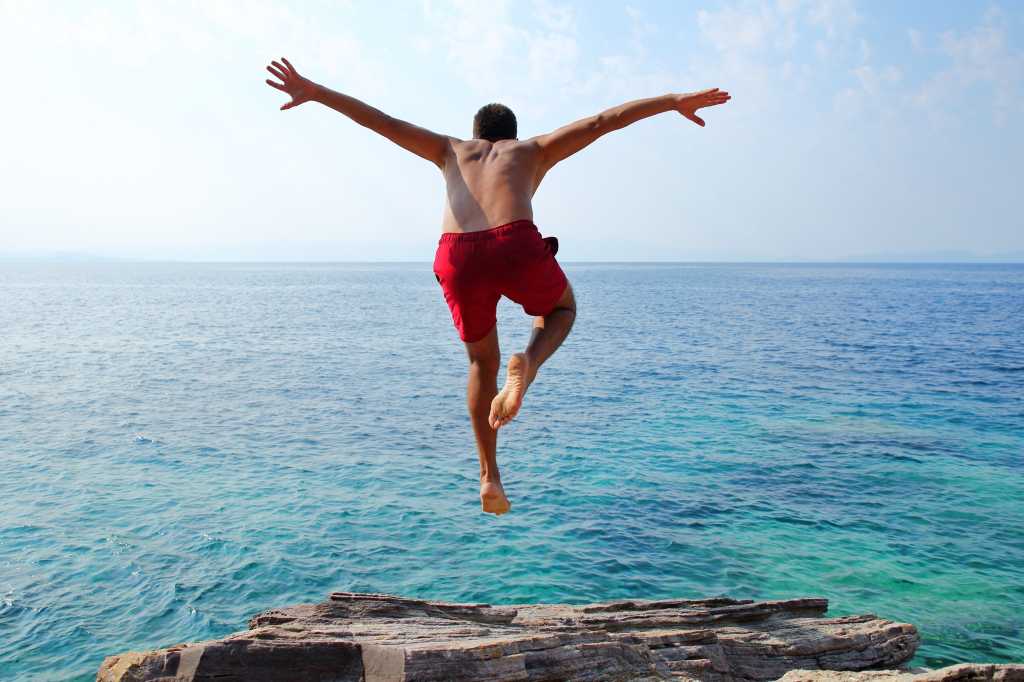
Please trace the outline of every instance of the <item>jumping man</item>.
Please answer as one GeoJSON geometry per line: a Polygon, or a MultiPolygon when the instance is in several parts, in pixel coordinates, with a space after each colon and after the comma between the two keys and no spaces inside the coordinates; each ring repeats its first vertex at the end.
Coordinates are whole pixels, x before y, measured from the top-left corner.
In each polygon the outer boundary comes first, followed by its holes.
{"type": "Polygon", "coordinates": [[[436,133],[392,117],[356,99],[313,82],[299,74],[286,58],[266,67],[280,82],[268,79],[267,84],[292,96],[280,109],[286,110],[311,100],[324,104],[436,165],[445,177],[447,197],[440,240],[433,267],[469,359],[467,400],[480,460],[480,496],[483,511],[500,515],[510,510],[496,462],[496,431],[517,416],[526,393],[544,362],[557,350],[571,330],[577,311],[570,284],[556,260],[557,239],[542,238],[533,221],[532,199],[546,173],[555,165],[608,133],[659,113],[675,111],[702,127],[705,122],[695,114],[698,109],[725,103],[731,96],[717,88],[694,93],[666,95],[629,102],[539,136],[519,141],[515,114],[502,104],[487,104],[474,117],[472,139],[464,140],[436,133]],[[509,357],[503,389],[498,392],[499,348],[496,326],[496,305],[503,295],[520,304],[528,315],[534,316],[532,336],[525,350],[509,357]]]}

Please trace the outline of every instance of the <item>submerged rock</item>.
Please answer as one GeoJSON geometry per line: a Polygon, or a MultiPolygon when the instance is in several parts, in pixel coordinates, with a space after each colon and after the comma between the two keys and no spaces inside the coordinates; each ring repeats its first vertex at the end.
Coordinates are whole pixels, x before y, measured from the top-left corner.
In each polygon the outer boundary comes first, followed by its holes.
{"type": "MultiPolygon", "coordinates": [[[[758,601],[717,598],[699,600],[619,601],[586,605],[534,605],[500,606],[435,602],[384,595],[337,592],[323,602],[267,611],[250,619],[249,630],[218,640],[180,645],[157,651],[108,656],[96,676],[99,682],[186,681],[294,681],[377,682],[486,680],[490,682],[702,680],[708,682],[774,680],[786,675],[820,674],[824,671],[857,671],[898,667],[912,657],[920,641],[915,626],[866,615],[828,618],[826,599],[810,598],[775,601],[758,601]]],[[[786,677],[788,682],[808,680],[834,681],[824,677],[786,677]]],[[[870,678],[850,678],[851,682],[871,682],[870,678]]]]}
{"type": "Polygon", "coordinates": [[[951,666],[936,670],[907,671],[903,670],[882,670],[858,672],[850,672],[815,670],[797,670],[791,671],[781,678],[780,682],[1024,682],[1024,665],[1012,664],[986,664],[969,663],[951,666]]]}

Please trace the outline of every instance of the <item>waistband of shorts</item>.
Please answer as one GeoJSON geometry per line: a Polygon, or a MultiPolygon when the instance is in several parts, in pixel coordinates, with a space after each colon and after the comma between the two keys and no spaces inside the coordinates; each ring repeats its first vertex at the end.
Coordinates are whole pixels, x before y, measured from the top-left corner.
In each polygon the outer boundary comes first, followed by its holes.
{"type": "Polygon", "coordinates": [[[454,243],[487,240],[496,238],[521,229],[528,229],[539,230],[531,220],[521,219],[502,225],[483,230],[468,232],[447,232],[442,234],[438,243],[454,243]]]}

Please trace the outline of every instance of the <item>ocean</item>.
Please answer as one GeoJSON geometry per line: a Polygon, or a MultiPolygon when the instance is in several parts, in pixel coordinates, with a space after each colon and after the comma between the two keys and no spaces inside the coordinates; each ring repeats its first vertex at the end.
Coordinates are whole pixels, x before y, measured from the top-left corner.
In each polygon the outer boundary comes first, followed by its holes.
{"type": "MultiPolygon", "coordinates": [[[[510,603],[709,596],[748,598],[828,597],[832,614],[869,613],[918,625],[923,639],[915,664],[1024,661],[1024,265],[888,265],[566,264],[580,308],[573,334],[542,370],[517,420],[499,433],[499,461],[513,512],[498,518],[479,512],[475,448],[465,406],[465,356],[429,264],[310,264],[0,263],[0,679],[91,680],[104,655],[223,636],[263,609],[323,599],[331,590],[387,592],[424,598],[510,603]]],[[[531,322],[512,302],[500,303],[499,328],[504,357],[525,345],[531,322]]]]}

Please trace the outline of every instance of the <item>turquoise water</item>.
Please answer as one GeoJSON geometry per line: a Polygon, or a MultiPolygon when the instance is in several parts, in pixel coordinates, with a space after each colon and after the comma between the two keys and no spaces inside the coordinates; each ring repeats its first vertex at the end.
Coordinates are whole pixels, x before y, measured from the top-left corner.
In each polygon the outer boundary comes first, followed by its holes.
{"type": "MultiPolygon", "coordinates": [[[[477,463],[463,400],[465,358],[429,265],[1,265],[0,272],[0,678],[90,680],[104,655],[224,635],[244,627],[248,616],[269,607],[321,599],[330,590],[381,591],[431,598],[508,602],[714,595],[761,598],[826,595],[835,613],[870,612],[919,625],[924,639],[917,663],[1024,660],[1024,266],[568,265],[581,309],[575,331],[532,388],[520,419],[501,433],[499,458],[514,511],[500,519],[480,514],[476,497],[477,463]]],[[[525,343],[530,322],[504,301],[499,322],[505,354],[525,343]]]]}

